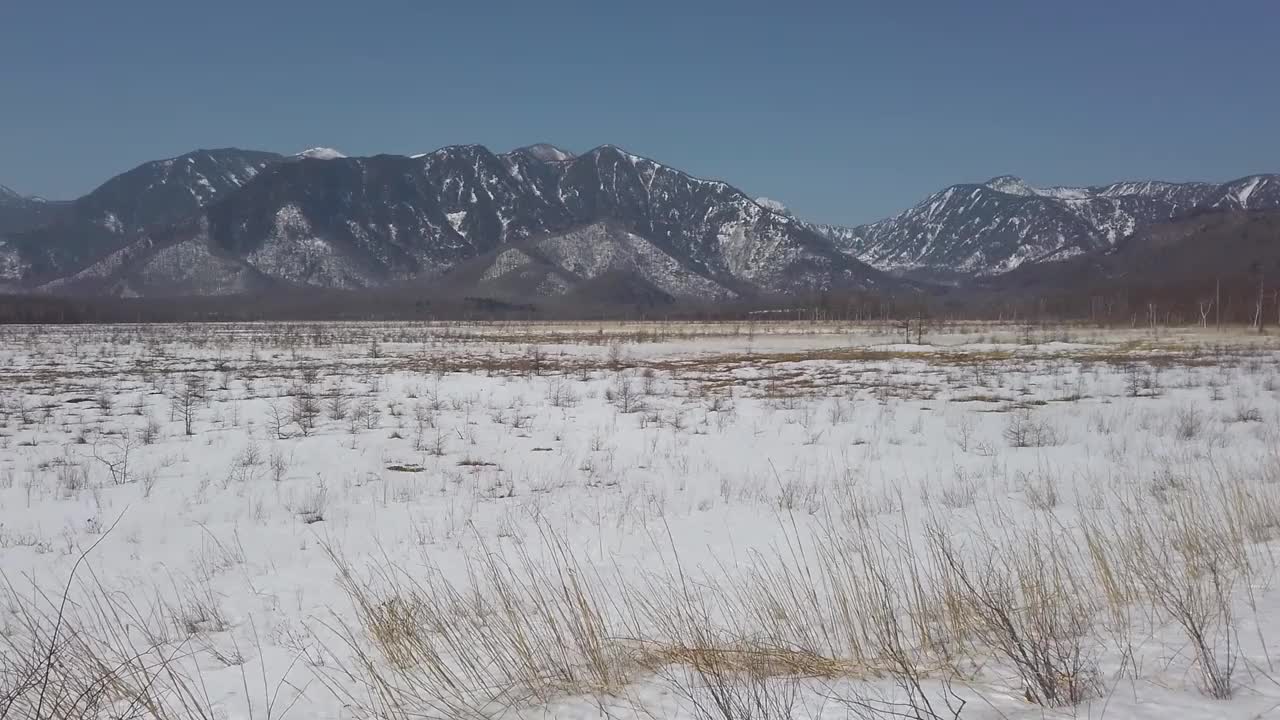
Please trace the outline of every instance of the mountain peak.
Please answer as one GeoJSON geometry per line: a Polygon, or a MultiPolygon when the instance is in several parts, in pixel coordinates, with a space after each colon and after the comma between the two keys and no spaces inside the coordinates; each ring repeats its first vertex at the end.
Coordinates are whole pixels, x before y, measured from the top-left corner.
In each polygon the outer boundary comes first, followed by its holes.
{"type": "Polygon", "coordinates": [[[537,143],[517,149],[515,152],[523,152],[539,160],[550,162],[564,162],[573,160],[576,156],[575,154],[548,143],[537,143]]]}
{"type": "Polygon", "coordinates": [[[1036,189],[1027,183],[1022,178],[1012,175],[1001,175],[986,181],[983,185],[993,190],[1013,195],[1026,196],[1032,196],[1040,194],[1036,189]]]}
{"type": "Polygon", "coordinates": [[[761,207],[773,213],[790,217],[794,217],[792,211],[782,202],[763,196],[755,199],[755,203],[761,207]]]}
{"type": "Polygon", "coordinates": [[[336,149],[325,147],[314,147],[296,154],[295,157],[325,160],[340,159],[348,157],[336,149]]]}

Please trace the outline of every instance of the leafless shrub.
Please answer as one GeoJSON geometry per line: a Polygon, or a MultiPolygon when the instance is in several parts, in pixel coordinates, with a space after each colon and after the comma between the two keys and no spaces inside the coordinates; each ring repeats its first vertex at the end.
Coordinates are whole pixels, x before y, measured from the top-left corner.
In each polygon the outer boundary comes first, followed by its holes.
{"type": "Polygon", "coordinates": [[[282,450],[278,447],[273,447],[269,457],[268,464],[272,480],[276,483],[281,482],[287,475],[291,464],[292,456],[286,456],[282,450]]]}
{"type": "Polygon", "coordinates": [[[976,424],[973,417],[969,413],[965,413],[959,419],[953,429],[953,439],[962,452],[968,452],[972,444],[973,438],[976,431],[976,424]]]}
{"type": "Polygon", "coordinates": [[[1061,440],[1057,429],[1046,420],[1038,419],[1030,409],[1022,408],[1008,414],[1003,435],[1007,443],[1012,447],[1022,448],[1029,447],[1042,447],[1060,444],[1061,440]]]}
{"type": "Polygon", "coordinates": [[[139,439],[145,445],[150,445],[154,443],[158,437],[161,429],[159,422],[153,416],[148,415],[143,426],[139,432],[139,439]]]}
{"type": "Polygon", "coordinates": [[[563,376],[554,376],[549,380],[546,393],[546,397],[549,404],[554,407],[572,407],[577,405],[579,399],[570,382],[563,376]]]}
{"type": "Polygon", "coordinates": [[[188,637],[209,633],[223,632],[230,626],[222,610],[220,600],[208,582],[187,581],[181,588],[174,586],[173,598],[165,603],[166,610],[175,628],[188,637]]]}
{"type": "Polygon", "coordinates": [[[1243,397],[1235,399],[1232,412],[1230,419],[1235,422],[1261,422],[1263,418],[1260,410],[1243,397]]]}
{"type": "Polygon", "coordinates": [[[321,409],[319,400],[313,391],[313,385],[301,383],[294,386],[291,395],[289,414],[290,421],[298,427],[303,436],[310,436],[314,431],[318,420],[321,414],[321,409]]]}
{"type": "Polygon", "coordinates": [[[1126,385],[1126,392],[1131,397],[1155,396],[1159,394],[1159,379],[1156,369],[1145,366],[1139,363],[1130,363],[1125,367],[1126,385]]]}
{"type": "Polygon", "coordinates": [[[641,380],[641,391],[643,395],[648,396],[654,395],[657,389],[657,375],[653,368],[646,367],[640,372],[641,380]]]}
{"type": "Polygon", "coordinates": [[[1177,437],[1182,440],[1193,440],[1201,434],[1204,423],[1203,413],[1194,405],[1187,405],[1177,409],[1175,415],[1175,432],[1177,437]]]}
{"type": "Polygon", "coordinates": [[[1028,504],[1034,509],[1048,511],[1055,509],[1059,502],[1059,495],[1057,478],[1047,472],[1042,471],[1029,478],[1026,483],[1025,490],[1028,504]]]}
{"type": "Polygon", "coordinates": [[[1035,533],[1020,534],[1017,547],[1003,546],[994,554],[984,549],[985,560],[966,558],[954,545],[945,527],[936,525],[929,529],[929,545],[939,571],[956,594],[974,631],[982,641],[1012,664],[1021,678],[1024,695],[1029,702],[1049,706],[1073,705],[1097,694],[1100,688],[1092,637],[1092,609],[1088,602],[1089,593],[1080,583],[1080,575],[1067,554],[1035,533]]]}
{"type": "Polygon", "coordinates": [[[622,345],[617,342],[611,342],[607,348],[607,360],[609,367],[615,371],[620,371],[624,362],[625,354],[622,345]]]}
{"type": "Polygon", "coordinates": [[[329,418],[336,421],[345,419],[350,406],[350,400],[340,389],[334,391],[328,396],[326,408],[329,418]]]}
{"type": "Polygon", "coordinates": [[[108,390],[104,388],[98,391],[95,396],[95,403],[103,415],[111,415],[114,408],[114,395],[108,390]]]}
{"type": "Polygon", "coordinates": [[[961,471],[953,482],[943,485],[939,494],[940,500],[944,507],[951,509],[959,509],[973,506],[977,495],[977,487],[974,481],[961,471]]]}
{"type": "Polygon", "coordinates": [[[290,421],[284,409],[275,401],[268,401],[268,424],[272,431],[273,436],[278,440],[282,440],[286,439],[290,436],[286,429],[290,421]]]}
{"type": "Polygon", "coordinates": [[[131,434],[126,432],[118,438],[108,441],[96,442],[93,447],[93,455],[107,470],[113,485],[123,485],[132,481],[129,462],[131,453],[135,442],[131,434]]]}
{"type": "Polygon", "coordinates": [[[353,434],[361,429],[370,430],[378,428],[381,422],[381,409],[375,397],[365,397],[355,404],[351,411],[349,419],[350,429],[353,434]]]}
{"type": "Polygon", "coordinates": [[[665,669],[663,675],[676,694],[687,701],[694,717],[700,720],[790,720],[796,717],[800,707],[800,678],[786,675],[779,676],[767,656],[753,658],[747,653],[747,662],[729,663],[716,658],[714,653],[691,653],[692,660],[689,664],[665,669]]]}
{"type": "Polygon", "coordinates": [[[642,408],[631,378],[619,373],[615,378],[613,383],[606,390],[606,399],[617,407],[620,412],[627,413],[636,412],[642,408]]]}
{"type": "Polygon", "coordinates": [[[294,512],[304,524],[313,524],[325,520],[325,515],[328,505],[327,485],[321,481],[305,493],[303,497],[293,508],[294,512]]]}
{"type": "Polygon", "coordinates": [[[89,482],[87,469],[81,464],[64,461],[57,464],[56,471],[58,485],[64,495],[73,495],[89,486],[89,482]]]}

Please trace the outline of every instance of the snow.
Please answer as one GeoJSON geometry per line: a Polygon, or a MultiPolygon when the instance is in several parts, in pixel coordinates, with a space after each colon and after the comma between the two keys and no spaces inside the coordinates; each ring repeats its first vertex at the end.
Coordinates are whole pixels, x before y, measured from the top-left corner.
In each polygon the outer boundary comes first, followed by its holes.
{"type": "Polygon", "coordinates": [[[371,281],[359,272],[330,242],[316,233],[302,209],[294,204],[287,204],[276,212],[271,232],[264,243],[247,255],[246,261],[262,273],[295,283],[325,287],[343,288],[364,287],[371,281]]]}
{"type": "Polygon", "coordinates": [[[1092,196],[1092,192],[1087,188],[1060,186],[1038,189],[1036,193],[1042,196],[1065,200],[1077,200],[1086,199],[1092,196]]]}
{"type": "Polygon", "coordinates": [[[0,239],[0,280],[15,282],[22,280],[30,268],[29,263],[24,262],[16,248],[8,247],[4,241],[0,239]]]}
{"type": "Polygon", "coordinates": [[[767,197],[758,197],[754,201],[763,208],[773,213],[786,216],[792,216],[792,213],[786,205],[779,201],[771,199],[767,197]]]}
{"type": "Polygon", "coordinates": [[[994,190],[1008,194],[1023,196],[1030,196],[1039,194],[1039,191],[1029,185],[1023,179],[1010,175],[1006,175],[993,178],[985,183],[986,186],[994,190]]]}
{"type": "Polygon", "coordinates": [[[340,159],[348,157],[336,149],[324,147],[314,147],[298,153],[295,157],[325,160],[340,159]]]}
{"type": "Polygon", "coordinates": [[[1245,209],[1249,209],[1249,199],[1262,180],[1261,176],[1256,176],[1249,179],[1238,189],[1234,192],[1234,197],[1240,208],[1245,209]]]}
{"type": "MultiPolygon", "coordinates": [[[[5,655],[28,632],[16,612],[40,587],[56,599],[82,552],[96,542],[72,592],[93,594],[96,582],[141,610],[135,630],[173,649],[215,718],[261,718],[272,694],[278,720],[378,718],[363,685],[339,669],[360,667],[339,629],[361,648],[371,648],[335,558],[344,558],[359,581],[462,591],[451,613],[481,620],[476,637],[495,641],[504,616],[497,597],[480,593],[492,562],[517,583],[527,562],[596,592],[612,625],[596,640],[611,644],[661,629],[619,621],[645,611],[627,602],[705,598],[704,626],[773,649],[771,633],[789,629],[784,648],[839,645],[807,611],[807,592],[824,599],[834,588],[798,570],[849,539],[867,540],[847,570],[926,545],[934,521],[962,548],[998,557],[1027,532],[1043,532],[1073,548],[1083,524],[1110,516],[1125,497],[1156,519],[1194,508],[1197,517],[1212,518],[1221,478],[1238,478],[1248,507],[1261,510],[1277,499],[1275,448],[1280,444],[1280,342],[1234,333],[1034,330],[988,325],[926,334],[926,345],[907,344],[891,327],[763,322],[710,324],[615,323],[306,323],[0,328],[0,360],[7,372],[0,410],[0,559],[13,592],[5,597],[5,655]],[[780,566],[796,571],[770,605],[726,616],[780,566]],[[1006,438],[1019,412],[1045,427],[1051,442],[1020,448],[1006,438]],[[320,399],[321,414],[306,432],[288,414],[309,381],[320,399]],[[188,376],[204,379],[189,436],[174,407],[188,376]],[[622,411],[618,397],[625,383],[642,410],[622,411]],[[335,396],[348,402],[342,418],[328,408],[335,396]],[[1150,385],[1131,394],[1133,372],[1150,385]]],[[[1187,638],[1169,618],[1142,605],[1125,615],[1092,606],[1083,659],[1097,664],[1099,691],[1073,707],[1043,708],[1027,701],[1011,665],[974,636],[945,649],[968,718],[1106,717],[1110,720],[1271,717],[1280,702],[1270,665],[1280,633],[1280,589],[1274,585],[1276,534],[1261,514],[1254,525],[1226,528],[1252,563],[1251,575],[1233,576],[1231,649],[1238,663],[1234,697],[1216,701],[1203,695],[1187,638]]],[[[699,682],[681,685],[684,669],[641,664],[593,693],[560,676],[549,694],[509,693],[487,716],[695,720],[699,682]]],[[[879,667],[796,679],[794,718],[853,718],[838,698],[895,696],[894,678],[879,667]]],[[[202,262],[203,249],[174,247],[165,263],[202,262]]],[[[70,618],[78,633],[102,628],[83,624],[94,606],[75,602],[70,618]]],[[[926,692],[941,693],[941,663],[923,673],[926,692]]],[[[945,641],[950,621],[939,611],[928,627],[945,641]]],[[[906,612],[914,595],[892,593],[893,611],[906,612]]],[[[280,225],[304,236],[305,220],[285,216],[280,225]]],[[[1099,602],[1103,594],[1090,585],[1073,597],[1099,602]]],[[[408,676],[430,684],[430,674],[407,663],[408,676]]],[[[449,619],[406,614],[424,626],[449,619]]],[[[575,643],[568,631],[560,651],[571,657],[575,643]]],[[[416,710],[398,716],[462,716],[416,710]]]]}
{"type": "Polygon", "coordinates": [[[538,143],[520,149],[538,159],[547,162],[566,162],[572,160],[576,157],[573,153],[569,152],[550,144],[544,143],[538,143]]]}
{"type": "Polygon", "coordinates": [[[595,278],[608,271],[620,271],[637,273],[663,291],[677,297],[705,299],[729,299],[735,294],[711,280],[682,267],[677,261],[645,238],[601,224],[595,224],[581,229],[537,241],[535,245],[544,256],[568,272],[586,279],[595,278]]]}
{"type": "Polygon", "coordinates": [[[111,232],[119,234],[123,232],[124,227],[118,216],[111,212],[106,212],[100,222],[102,226],[111,232]]]}
{"type": "Polygon", "coordinates": [[[511,272],[516,271],[529,265],[532,261],[526,253],[514,248],[502,251],[496,255],[492,264],[482,274],[481,280],[491,280],[499,278],[511,272]]]}
{"type": "MultiPolygon", "coordinates": [[[[465,210],[446,213],[447,218],[454,231],[461,235],[465,235],[463,225],[468,213],[465,210]]],[[[474,203],[474,195],[473,200],[474,203]]]]}

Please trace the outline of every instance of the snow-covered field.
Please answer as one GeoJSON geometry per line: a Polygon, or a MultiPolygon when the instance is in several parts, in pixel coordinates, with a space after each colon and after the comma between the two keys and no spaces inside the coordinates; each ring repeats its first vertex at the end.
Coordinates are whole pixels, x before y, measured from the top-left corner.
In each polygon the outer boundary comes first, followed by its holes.
{"type": "Polygon", "coordinates": [[[0,718],[781,718],[1256,718],[1280,716],[1280,599],[1274,581],[1280,520],[1280,343],[1240,332],[967,326],[930,329],[919,346],[883,327],[801,323],[587,324],[304,324],[0,327],[0,562],[6,582],[0,631],[0,718]]]}

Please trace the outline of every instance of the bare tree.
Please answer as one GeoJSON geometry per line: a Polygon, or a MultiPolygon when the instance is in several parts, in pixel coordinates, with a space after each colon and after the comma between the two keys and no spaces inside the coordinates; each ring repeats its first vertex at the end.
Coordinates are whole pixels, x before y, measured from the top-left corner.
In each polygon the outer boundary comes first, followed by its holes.
{"type": "Polygon", "coordinates": [[[126,432],[117,440],[103,443],[94,442],[93,451],[94,458],[106,467],[114,485],[123,485],[132,481],[129,465],[131,451],[134,446],[134,439],[130,433],[126,432]]]}
{"type": "Polygon", "coordinates": [[[268,407],[271,413],[269,420],[276,438],[280,440],[287,439],[290,435],[285,432],[285,426],[289,423],[281,408],[276,402],[268,401],[268,407]]]}
{"type": "Polygon", "coordinates": [[[1215,303],[1213,299],[1202,299],[1198,301],[1198,308],[1201,320],[1200,321],[1201,328],[1207,328],[1207,319],[1210,312],[1215,306],[1215,303]]]}
{"type": "Polygon", "coordinates": [[[1260,272],[1259,277],[1258,292],[1254,320],[1253,324],[1259,334],[1263,333],[1264,328],[1263,308],[1265,293],[1265,279],[1260,272]]]}
{"type": "Polygon", "coordinates": [[[183,421],[185,435],[194,435],[193,427],[197,412],[196,408],[205,396],[205,388],[203,380],[199,375],[189,374],[179,386],[175,394],[171,399],[171,413],[174,418],[183,421]]]}
{"type": "Polygon", "coordinates": [[[297,425],[303,436],[309,436],[315,429],[317,420],[321,413],[320,402],[315,394],[313,385],[305,380],[294,384],[289,412],[290,421],[297,425]]]}

